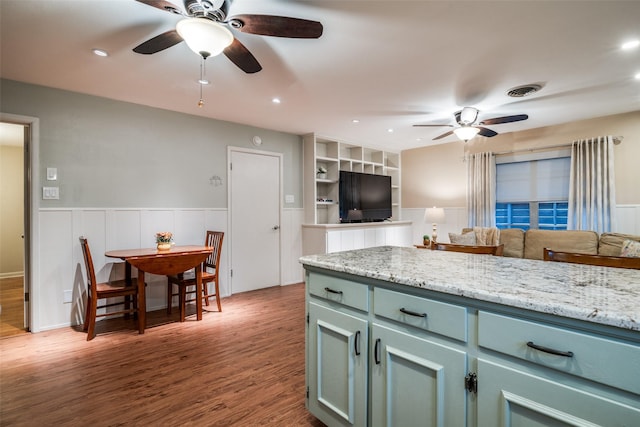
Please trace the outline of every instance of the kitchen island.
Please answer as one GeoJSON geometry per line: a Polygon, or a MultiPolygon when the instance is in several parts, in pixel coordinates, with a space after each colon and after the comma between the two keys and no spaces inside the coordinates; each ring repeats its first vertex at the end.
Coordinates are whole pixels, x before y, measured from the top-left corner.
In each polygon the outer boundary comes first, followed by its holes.
{"type": "Polygon", "coordinates": [[[387,246],[300,258],[306,270],[307,308],[307,407],[327,425],[441,425],[452,426],[533,425],[640,425],[640,271],[632,270],[387,246]]]}

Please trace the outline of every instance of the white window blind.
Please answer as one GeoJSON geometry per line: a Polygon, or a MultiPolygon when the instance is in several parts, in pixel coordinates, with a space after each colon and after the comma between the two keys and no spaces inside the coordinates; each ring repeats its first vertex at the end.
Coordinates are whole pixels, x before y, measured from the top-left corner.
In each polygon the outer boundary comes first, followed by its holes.
{"type": "Polygon", "coordinates": [[[497,203],[514,202],[524,202],[537,201],[542,202],[568,200],[570,169],[570,157],[557,158],[510,163],[496,164],[496,199],[497,203]]]}

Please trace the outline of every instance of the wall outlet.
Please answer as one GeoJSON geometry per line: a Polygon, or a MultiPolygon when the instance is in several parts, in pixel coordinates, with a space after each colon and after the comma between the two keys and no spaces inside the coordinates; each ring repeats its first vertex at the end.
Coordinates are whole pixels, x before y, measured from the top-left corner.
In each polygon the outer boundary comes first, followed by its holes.
{"type": "Polygon", "coordinates": [[[63,303],[71,303],[72,301],[72,290],[63,290],[63,303]]]}

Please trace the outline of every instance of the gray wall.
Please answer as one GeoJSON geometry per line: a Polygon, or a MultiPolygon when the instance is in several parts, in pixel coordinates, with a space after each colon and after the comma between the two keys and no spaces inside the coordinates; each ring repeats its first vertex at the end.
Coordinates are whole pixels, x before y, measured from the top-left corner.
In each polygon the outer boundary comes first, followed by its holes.
{"type": "Polygon", "coordinates": [[[299,136],[97,97],[66,91],[7,80],[0,80],[0,112],[40,118],[40,164],[32,166],[40,168],[41,186],[59,186],[60,200],[42,200],[40,207],[134,207],[227,208],[227,146],[254,148],[250,139],[256,134],[264,140],[260,150],[282,153],[284,158],[284,195],[294,195],[295,203],[283,205],[286,209],[302,207],[302,142],[299,136]],[[58,168],[58,181],[46,181],[46,167],[58,168]],[[222,178],[223,185],[213,186],[209,178],[216,175],[222,178]]]}

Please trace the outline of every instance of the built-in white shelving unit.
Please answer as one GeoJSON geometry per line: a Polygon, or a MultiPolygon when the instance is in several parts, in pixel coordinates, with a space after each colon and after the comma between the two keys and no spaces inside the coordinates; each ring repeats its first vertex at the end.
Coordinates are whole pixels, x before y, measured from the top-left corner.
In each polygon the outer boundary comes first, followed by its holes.
{"type": "Polygon", "coordinates": [[[339,198],[339,174],[340,170],[391,176],[392,186],[392,208],[393,220],[400,220],[401,195],[400,190],[400,157],[398,153],[374,149],[312,134],[304,135],[304,200],[305,220],[306,224],[339,224],[338,202],[339,198]],[[327,171],[325,176],[318,176],[317,171],[322,167],[327,171]]]}

